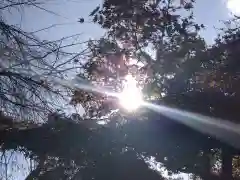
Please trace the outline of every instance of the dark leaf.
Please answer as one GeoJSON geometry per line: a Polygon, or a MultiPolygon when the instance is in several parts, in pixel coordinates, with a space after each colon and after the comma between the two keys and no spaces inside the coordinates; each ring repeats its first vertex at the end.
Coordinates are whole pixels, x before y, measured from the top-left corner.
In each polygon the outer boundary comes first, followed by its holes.
{"type": "Polygon", "coordinates": [[[98,17],[96,14],[93,19],[94,24],[96,21],[97,23],[98,17]]]}
{"type": "Polygon", "coordinates": [[[101,6],[97,6],[90,14],[89,16],[93,16],[99,11],[100,7],[101,6]]]}
{"type": "Polygon", "coordinates": [[[79,18],[78,22],[83,23],[84,23],[84,18],[79,18]]]}

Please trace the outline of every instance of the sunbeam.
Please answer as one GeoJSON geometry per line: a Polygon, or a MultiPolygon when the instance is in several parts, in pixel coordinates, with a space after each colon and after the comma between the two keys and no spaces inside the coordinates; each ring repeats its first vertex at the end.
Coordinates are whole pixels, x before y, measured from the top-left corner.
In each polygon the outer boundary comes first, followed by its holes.
{"type": "Polygon", "coordinates": [[[99,93],[114,97],[119,100],[121,105],[125,108],[130,111],[136,110],[139,106],[143,106],[154,111],[163,115],[169,117],[173,120],[175,120],[192,128],[203,133],[213,136],[220,140],[224,141],[229,144],[237,148],[240,148],[240,125],[229,121],[210,117],[199,114],[186,111],[161,105],[157,105],[143,101],[141,91],[137,88],[136,83],[133,77],[127,76],[126,79],[126,85],[121,93],[117,93],[109,90],[105,88],[93,86],[93,85],[82,82],[76,79],[72,81],[69,81],[58,78],[54,78],[48,77],[47,81],[61,85],[70,88],[82,89],[86,91],[99,93]]]}
{"type": "Polygon", "coordinates": [[[240,15],[240,1],[238,0],[228,0],[227,3],[227,8],[235,15],[240,15]]]}
{"type": "Polygon", "coordinates": [[[100,87],[95,86],[91,84],[84,83],[77,79],[75,79],[71,81],[69,81],[57,78],[47,78],[48,81],[59,84],[65,87],[72,88],[81,89],[89,92],[93,92],[101,94],[103,94],[114,97],[118,97],[119,94],[112,91],[106,88],[100,87]]]}
{"type": "Polygon", "coordinates": [[[141,91],[137,86],[137,81],[131,75],[127,75],[125,79],[126,79],[126,84],[125,82],[124,87],[122,91],[118,96],[118,97],[120,101],[121,106],[123,106],[126,110],[131,111],[133,111],[137,109],[141,106],[142,102],[142,95],[141,91]]]}
{"type": "Polygon", "coordinates": [[[148,108],[165,116],[177,121],[203,133],[210,135],[231,145],[237,148],[240,148],[240,127],[239,125],[226,120],[219,119],[215,118],[213,118],[199,114],[181,110],[164,106],[162,105],[157,105],[145,102],[144,101],[143,105],[148,108]]]}

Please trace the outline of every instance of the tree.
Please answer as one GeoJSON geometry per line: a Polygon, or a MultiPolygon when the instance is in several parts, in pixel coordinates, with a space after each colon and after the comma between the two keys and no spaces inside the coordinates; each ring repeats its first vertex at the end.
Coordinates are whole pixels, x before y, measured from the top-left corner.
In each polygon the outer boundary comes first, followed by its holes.
{"type": "MultiPolygon", "coordinates": [[[[238,46],[239,37],[238,39],[239,30],[238,17],[234,20],[227,22],[228,26],[224,29],[222,29],[222,34],[216,40],[215,44],[204,51],[200,57],[200,61],[198,61],[199,55],[194,58],[199,63],[195,63],[194,69],[192,66],[187,66],[186,71],[184,70],[182,74],[186,76],[175,76],[173,80],[179,84],[181,84],[181,86],[170,86],[170,89],[174,89],[174,93],[168,94],[164,101],[178,107],[189,110],[233,121],[238,123],[239,112],[238,85],[239,78],[238,75],[238,68],[237,61],[239,53],[236,49],[238,46]],[[184,73],[189,71],[190,68],[191,74],[184,73]]],[[[234,152],[228,148],[222,148],[222,169],[223,179],[232,179],[232,160],[234,152]]],[[[172,84],[176,85],[176,83],[172,84]]]]}
{"type": "Polygon", "coordinates": [[[183,172],[197,175],[204,179],[220,179],[219,175],[213,174],[211,170],[212,166],[211,162],[211,158],[217,153],[216,149],[229,148],[232,152],[239,153],[239,150],[235,150],[228,146],[216,140],[180,124],[176,124],[169,119],[162,117],[159,121],[159,115],[155,114],[155,118],[153,117],[148,121],[141,121],[132,119],[130,122],[120,126],[116,126],[116,122],[112,122],[106,126],[98,126],[86,121],[76,123],[62,115],[54,115],[56,121],[49,120],[49,122],[42,126],[37,128],[20,130],[18,129],[2,132],[0,141],[3,149],[15,149],[20,148],[36,160],[37,164],[37,168],[28,175],[29,180],[34,177],[38,179],[73,178],[77,179],[81,178],[86,179],[92,178],[99,179],[104,179],[108,178],[115,179],[122,179],[131,177],[133,179],[157,179],[161,178],[161,174],[156,173],[148,167],[145,161],[147,158],[152,156],[172,173],[176,173],[183,172]]]}
{"type": "MultiPolygon", "coordinates": [[[[97,7],[91,14],[93,21],[98,23],[107,30],[107,36],[97,41],[90,40],[87,47],[92,51],[85,64],[79,63],[81,68],[78,78],[92,82],[92,84],[108,86],[115,92],[121,91],[124,83],[124,78],[127,74],[140,75],[139,82],[145,92],[145,100],[149,101],[153,97],[156,103],[164,103],[168,105],[213,116],[234,119],[238,116],[238,78],[237,59],[239,52],[235,48],[238,44],[238,29],[227,29],[224,34],[218,38],[212,47],[207,47],[204,41],[197,33],[203,26],[195,24],[192,13],[185,18],[177,14],[182,10],[191,11],[192,3],[187,3],[178,7],[171,1],[157,1],[153,3],[146,1],[121,1],[105,0],[102,7],[97,7]],[[153,47],[156,54],[155,58],[145,52],[148,47],[153,47]],[[130,63],[132,59],[142,63],[141,65],[130,63]],[[164,97],[160,94],[164,92],[164,97]]],[[[87,112],[85,117],[94,120],[108,116],[111,120],[107,127],[88,126],[86,121],[80,121],[76,124],[71,119],[64,116],[54,115],[44,126],[21,130],[14,128],[3,131],[0,141],[3,148],[8,149],[16,148],[20,146],[24,147],[33,154],[37,156],[38,167],[29,175],[28,179],[36,178],[41,179],[79,178],[114,179],[127,179],[126,175],[131,174],[131,179],[159,179],[159,176],[148,168],[144,161],[146,157],[153,156],[173,173],[183,172],[192,173],[204,179],[232,179],[232,156],[240,153],[237,149],[222,143],[213,138],[195,131],[158,114],[148,111],[131,115],[123,113],[112,113],[114,109],[119,108],[115,99],[109,99],[109,96],[94,92],[89,93],[84,90],[77,90],[73,89],[72,104],[82,104],[87,112]],[[222,175],[211,173],[213,156],[217,156],[222,162],[222,175]],[[149,120],[140,122],[140,117],[149,120]],[[128,123],[122,121],[123,117],[128,123]],[[103,165],[107,164],[108,169],[103,165]]],[[[52,49],[50,54],[54,53],[59,50],[52,49]]]]}
{"type": "MultiPolygon", "coordinates": [[[[49,41],[41,40],[37,37],[36,37],[34,32],[26,32],[19,27],[13,25],[9,25],[4,16],[8,11],[12,11],[16,9],[31,7],[36,7],[45,10],[41,5],[45,2],[31,1],[9,1],[7,0],[2,3],[0,8],[3,13],[0,18],[0,60],[0,105],[1,109],[5,115],[13,117],[15,119],[21,120],[42,121],[46,117],[43,115],[49,113],[61,107],[58,106],[59,102],[66,98],[67,90],[59,85],[54,84],[54,80],[61,78],[70,70],[79,68],[81,65],[77,66],[73,66],[74,62],[80,59],[87,53],[86,50],[78,53],[69,52],[64,49],[81,43],[66,43],[66,40],[71,41],[71,39],[79,35],[75,35],[68,37],[64,37],[55,41],[49,41]]],[[[49,28],[44,28],[38,31],[45,30],[49,28]]]]}
{"type": "MultiPolygon", "coordinates": [[[[171,14],[172,10],[175,11],[179,8],[171,6],[171,1],[161,1],[162,5],[156,4],[151,4],[146,1],[135,2],[131,1],[126,2],[104,1],[103,8],[98,7],[89,15],[94,16],[93,20],[108,30],[108,36],[110,43],[105,43],[105,45],[114,44],[116,45],[106,46],[115,53],[120,51],[120,56],[132,54],[131,58],[137,58],[138,62],[142,60],[140,57],[145,57],[143,72],[145,74],[150,71],[151,76],[148,76],[148,81],[143,81],[144,87],[147,93],[147,98],[151,97],[152,93],[149,89],[153,89],[158,95],[154,97],[159,99],[166,104],[212,116],[235,120],[238,116],[238,101],[237,96],[232,96],[232,92],[236,93],[236,89],[229,89],[233,84],[233,79],[236,83],[236,74],[231,76],[231,82],[225,66],[229,66],[228,58],[227,54],[232,56],[235,47],[231,46],[232,42],[227,44],[225,40],[232,39],[227,36],[220,37],[212,47],[207,47],[204,41],[196,32],[204,26],[193,23],[193,14],[185,18],[171,14]],[[147,46],[152,46],[156,51],[156,59],[147,56],[143,48],[147,46]],[[123,51],[116,50],[117,41],[128,44],[128,48],[123,48],[123,51]],[[163,99],[160,95],[161,91],[166,95],[163,99]],[[219,85],[227,86],[228,90],[222,87],[219,85]],[[144,18],[140,17],[140,11],[144,18]],[[218,81],[212,80],[218,77],[218,81]],[[225,68],[225,72],[221,70],[225,68]],[[214,86],[218,83],[218,87],[214,86]],[[225,61],[223,63],[218,61],[225,61]]],[[[223,175],[227,178],[231,178],[231,172],[229,172],[229,164],[231,167],[231,157],[225,158],[225,151],[223,147],[223,175]],[[225,172],[225,159],[227,160],[227,172],[225,172]]],[[[101,49],[101,41],[99,46],[93,46],[94,54],[102,55],[107,52],[106,49],[101,49]]],[[[111,69],[114,77],[110,76],[116,83],[119,78],[120,70],[115,67],[111,69]]],[[[101,74],[97,73],[97,79],[101,76],[107,83],[111,83],[109,76],[105,71],[101,74]]],[[[100,57],[90,69],[97,69],[104,63],[100,57]]],[[[211,146],[207,146],[204,150],[205,154],[210,154],[211,146]]],[[[236,57],[231,60],[232,68],[236,66],[236,57]]],[[[192,8],[192,4],[190,3],[183,8],[188,10],[192,8]]],[[[95,102],[93,95],[86,100],[95,102]]],[[[122,76],[132,72],[128,72],[126,67],[122,76]]],[[[226,34],[235,31],[229,29],[226,34]]],[[[92,76],[91,71],[88,73],[87,77],[92,76]]],[[[100,103],[105,100],[100,98],[100,103]]],[[[99,108],[96,112],[102,112],[99,108]]],[[[122,60],[126,64],[127,60],[122,60]]],[[[115,62],[119,62],[115,58],[115,62]]],[[[80,99],[77,103],[81,103],[80,99]]],[[[208,170],[204,169],[205,173],[208,170]]]]}
{"type": "MultiPolygon", "coordinates": [[[[178,71],[181,71],[176,64],[184,64],[188,56],[192,56],[195,52],[197,48],[204,48],[204,41],[196,35],[202,27],[194,23],[193,16],[191,12],[192,6],[192,2],[187,3],[179,6],[172,1],[156,1],[156,3],[150,3],[147,1],[123,1],[121,2],[105,0],[101,9],[99,6],[90,13],[90,17],[93,17],[93,22],[97,23],[107,30],[107,36],[97,41],[90,41],[89,45],[92,55],[86,63],[79,76],[84,79],[90,80],[94,85],[110,87],[111,90],[117,92],[121,91],[126,74],[132,74],[138,78],[139,84],[145,93],[146,99],[149,99],[153,97],[157,98],[161,97],[159,92],[165,92],[167,88],[165,82],[167,80],[178,71]],[[152,47],[156,54],[156,58],[152,58],[146,51],[146,47],[152,47]],[[189,11],[189,16],[183,17],[177,14],[182,10],[189,11]],[[134,59],[138,63],[131,63],[134,59]],[[157,88],[157,92],[154,92],[157,88]]],[[[116,103],[104,96],[95,93],[87,93],[81,90],[76,90],[74,94],[72,103],[76,104],[80,103],[86,108],[89,116],[96,116],[100,117],[119,107],[116,103]]]]}
{"type": "Polygon", "coordinates": [[[113,126],[110,128],[100,127],[92,129],[92,126],[86,126],[86,122],[80,122],[76,124],[72,120],[60,115],[53,115],[57,119],[54,123],[51,121],[41,127],[23,130],[14,129],[10,131],[5,131],[5,135],[1,139],[2,149],[15,149],[18,147],[24,147],[25,150],[30,151],[30,155],[36,158],[38,165],[36,169],[28,175],[29,180],[34,177],[40,179],[44,179],[67,178],[71,177],[75,179],[83,178],[89,179],[87,178],[103,179],[107,178],[116,179],[130,178],[137,179],[144,179],[147,177],[153,179],[159,179],[160,177],[156,173],[149,169],[142,159],[137,157],[137,155],[134,149],[128,149],[124,141],[124,135],[119,130],[113,126]],[[42,144],[46,144],[46,146],[42,146],[42,144]]]}

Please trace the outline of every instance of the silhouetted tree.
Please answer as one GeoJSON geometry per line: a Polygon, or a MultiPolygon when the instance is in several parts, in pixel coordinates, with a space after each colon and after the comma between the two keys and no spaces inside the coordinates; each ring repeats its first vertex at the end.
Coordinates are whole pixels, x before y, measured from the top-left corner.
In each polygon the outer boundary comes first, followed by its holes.
{"type": "Polygon", "coordinates": [[[34,34],[49,28],[44,28],[35,32],[26,32],[17,25],[11,25],[6,19],[7,13],[18,10],[21,14],[20,10],[28,7],[34,7],[39,9],[46,10],[42,6],[44,1],[20,0],[16,0],[12,1],[8,0],[4,0],[0,6],[1,13],[0,18],[0,87],[0,104],[1,110],[5,115],[13,117],[15,119],[37,121],[45,119],[44,114],[54,111],[58,108],[59,101],[63,99],[67,94],[64,88],[54,82],[55,79],[62,78],[70,70],[81,67],[73,65],[75,61],[84,55],[83,51],[78,53],[67,52],[64,48],[76,45],[76,43],[67,43],[66,40],[68,41],[77,36],[64,37],[58,40],[52,41],[41,40],[34,34]]]}
{"type": "Polygon", "coordinates": [[[211,168],[212,168],[211,159],[216,153],[216,149],[227,149],[238,154],[238,150],[232,148],[216,140],[180,124],[177,124],[168,119],[156,114],[152,116],[152,120],[146,121],[141,121],[134,119],[125,124],[117,127],[115,121],[105,126],[94,126],[85,121],[76,123],[70,119],[63,116],[55,116],[56,122],[47,123],[43,126],[31,129],[22,130],[14,129],[4,132],[1,137],[1,144],[3,149],[15,149],[21,147],[30,152],[30,156],[34,157],[38,165],[35,170],[30,173],[28,178],[44,179],[67,178],[71,177],[77,179],[81,178],[86,179],[92,178],[97,179],[104,179],[108,178],[115,179],[157,179],[161,178],[161,173],[160,175],[149,168],[145,161],[147,157],[153,157],[171,172],[176,173],[182,172],[195,174],[204,179],[221,179],[221,177],[212,173],[211,168]]]}
{"type": "MultiPolygon", "coordinates": [[[[84,64],[80,63],[81,69],[77,79],[81,81],[91,81],[92,85],[107,86],[113,91],[117,92],[121,91],[124,77],[128,74],[139,75],[139,85],[143,87],[145,95],[145,100],[155,99],[155,103],[171,106],[208,115],[237,121],[239,109],[238,88],[238,28],[227,28],[211,47],[207,47],[204,40],[197,33],[203,26],[195,24],[191,11],[194,2],[184,3],[179,6],[170,1],[123,1],[105,0],[102,6],[96,8],[90,15],[94,21],[107,30],[107,36],[97,40],[91,40],[88,44],[91,54],[84,64]],[[189,16],[183,17],[179,15],[182,10],[190,11],[189,16]],[[153,48],[154,57],[146,53],[146,48],[153,48]],[[131,64],[132,59],[142,63],[141,67],[138,63],[131,64]]],[[[117,102],[104,95],[73,89],[72,104],[82,104],[86,112],[85,120],[74,122],[72,118],[68,118],[63,115],[55,114],[49,117],[48,122],[40,127],[26,129],[12,128],[1,131],[0,141],[2,149],[14,149],[22,147],[29,151],[31,156],[36,156],[37,168],[28,175],[27,179],[115,179],[158,179],[163,177],[150,169],[144,161],[148,157],[153,156],[167,168],[172,173],[184,172],[194,174],[204,179],[232,179],[233,166],[232,162],[233,156],[240,154],[238,150],[215,139],[176,122],[171,119],[147,110],[132,115],[126,114],[120,110],[114,114],[112,110],[119,108],[117,102]],[[221,173],[216,174],[212,173],[214,157],[222,160],[221,173]],[[102,118],[107,115],[111,121],[105,126],[99,126],[95,124],[96,118],[102,118]]],[[[57,51],[53,49],[50,53],[57,51]]],[[[81,24],[85,21],[81,19],[81,24]]]]}

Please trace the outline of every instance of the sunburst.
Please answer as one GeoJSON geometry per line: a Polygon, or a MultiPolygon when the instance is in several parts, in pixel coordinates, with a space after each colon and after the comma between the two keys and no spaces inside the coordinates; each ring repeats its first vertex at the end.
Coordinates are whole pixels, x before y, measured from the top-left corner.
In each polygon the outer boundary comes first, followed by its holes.
{"type": "Polygon", "coordinates": [[[129,75],[127,75],[125,79],[126,79],[126,81],[124,85],[123,91],[119,94],[119,100],[122,107],[129,111],[133,111],[137,109],[141,106],[143,100],[142,99],[142,94],[140,88],[137,87],[137,82],[133,76],[129,75]]]}

